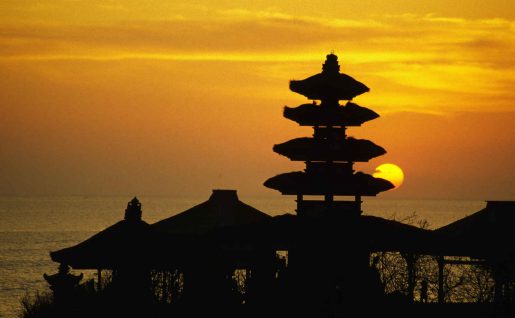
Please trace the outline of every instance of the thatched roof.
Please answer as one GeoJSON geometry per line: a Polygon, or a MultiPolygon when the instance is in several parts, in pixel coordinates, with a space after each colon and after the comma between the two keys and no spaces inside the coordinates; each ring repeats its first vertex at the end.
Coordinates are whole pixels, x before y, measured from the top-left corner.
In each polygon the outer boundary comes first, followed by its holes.
{"type": "Polygon", "coordinates": [[[382,178],[376,178],[370,175],[359,172],[352,174],[343,174],[336,170],[323,173],[318,171],[313,173],[308,172],[292,172],[280,174],[268,179],[264,184],[266,187],[280,191],[282,194],[293,195],[301,193],[307,195],[323,195],[330,193],[337,195],[346,195],[350,196],[354,195],[375,196],[380,192],[388,190],[394,187],[392,183],[382,178]]]}
{"type": "Polygon", "coordinates": [[[360,139],[356,139],[351,137],[335,142],[331,140],[316,138],[303,137],[290,140],[281,144],[276,144],[273,148],[274,152],[285,156],[294,161],[336,161],[359,162],[366,162],[375,157],[380,156],[386,153],[385,149],[368,140],[360,139]]]}
{"type": "Polygon", "coordinates": [[[445,243],[439,247],[445,255],[464,256],[468,256],[480,258],[499,258],[510,257],[515,254],[515,247],[513,244],[513,232],[515,228],[515,201],[487,201],[487,206],[483,209],[469,216],[468,216],[434,231],[445,243]]]}
{"type": "Polygon", "coordinates": [[[256,257],[261,251],[288,250],[307,245],[323,248],[348,248],[372,251],[395,251],[419,253],[423,254],[434,244],[432,232],[398,222],[371,216],[353,217],[343,212],[317,217],[300,217],[287,214],[273,218],[239,201],[235,191],[215,190],[209,200],[177,215],[151,225],[140,219],[141,211],[132,211],[128,208],[126,212],[126,219],[118,222],[77,245],[50,253],[53,261],[69,265],[77,269],[108,269],[130,267],[166,268],[171,267],[177,268],[208,259],[215,253],[223,252],[224,258],[241,261],[241,259],[256,257]]]}
{"type": "Polygon", "coordinates": [[[323,248],[331,246],[344,253],[349,248],[372,252],[377,251],[395,251],[422,254],[430,249],[434,241],[434,236],[432,231],[395,221],[373,216],[352,216],[335,211],[333,215],[314,217],[300,217],[289,214],[280,215],[263,221],[241,226],[228,228],[217,232],[215,236],[220,239],[229,241],[234,238],[258,248],[262,247],[277,250],[290,250],[307,244],[323,248]]]}
{"type": "Polygon", "coordinates": [[[187,234],[203,234],[218,228],[242,225],[259,221],[270,218],[268,214],[262,212],[240,201],[235,190],[213,190],[212,194],[208,200],[200,204],[178,214],[153,224],[152,228],[166,233],[187,234]]]}
{"type": "Polygon", "coordinates": [[[322,73],[317,74],[302,80],[294,80],[290,81],[290,88],[292,91],[303,95],[310,99],[317,100],[331,99],[332,100],[350,100],[359,95],[369,91],[367,86],[348,75],[339,72],[339,67],[336,54],[328,54],[324,65],[322,73]]]}
{"type": "Polygon", "coordinates": [[[148,258],[149,248],[151,236],[149,224],[143,221],[134,221],[122,220],[98,233],[86,240],[74,246],[50,253],[52,260],[56,262],[68,264],[74,268],[114,268],[124,264],[128,264],[141,261],[148,258]]]}
{"type": "Polygon", "coordinates": [[[179,240],[172,240],[153,230],[147,222],[141,220],[141,206],[135,197],[128,205],[125,214],[125,219],[114,224],[76,245],[56,251],[50,252],[50,256],[53,261],[69,265],[77,269],[108,269],[132,266],[141,266],[156,265],[163,261],[160,250],[163,245],[167,244],[167,247],[172,248],[180,246],[179,240]]]}
{"type": "Polygon", "coordinates": [[[297,107],[285,107],[283,113],[284,117],[292,120],[303,126],[359,126],[365,122],[372,120],[379,117],[377,113],[367,108],[363,107],[351,102],[347,102],[345,106],[333,105],[327,105],[303,104],[297,107]]]}
{"type": "Polygon", "coordinates": [[[424,254],[430,251],[435,241],[433,231],[425,229],[393,220],[389,220],[374,216],[362,216],[362,224],[363,230],[368,240],[371,251],[389,251],[408,252],[416,254],[424,254]]]}
{"type": "Polygon", "coordinates": [[[49,253],[53,261],[69,265],[77,269],[107,269],[127,267],[147,267],[154,268],[176,266],[182,266],[198,258],[194,252],[204,251],[206,254],[216,241],[209,242],[210,236],[202,237],[196,234],[204,234],[219,229],[247,224],[270,218],[270,216],[238,200],[236,191],[230,190],[214,190],[213,194],[209,200],[177,215],[151,225],[141,219],[141,206],[135,198],[129,204],[125,214],[125,219],[116,223],[77,245],[49,253]]]}

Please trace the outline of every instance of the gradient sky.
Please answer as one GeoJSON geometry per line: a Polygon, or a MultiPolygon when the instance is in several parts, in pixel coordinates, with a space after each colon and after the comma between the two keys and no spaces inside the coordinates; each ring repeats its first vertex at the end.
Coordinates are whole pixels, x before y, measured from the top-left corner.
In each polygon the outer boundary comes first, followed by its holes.
{"type": "Polygon", "coordinates": [[[388,154],[355,167],[371,174],[380,163],[390,162],[401,166],[407,177],[402,187],[379,196],[386,198],[486,199],[515,199],[515,4],[512,0],[468,1],[427,0],[293,1],[215,1],[168,1],[105,1],[57,0],[39,1],[7,0],[0,2],[0,195],[191,195],[210,192],[211,188],[234,188],[244,195],[280,195],[262,186],[266,179],[279,173],[302,169],[302,163],[294,163],[272,152],[272,145],[292,138],[311,135],[311,130],[281,117],[283,105],[297,106],[307,99],[288,90],[288,81],[319,73],[326,54],[333,50],[340,58],[341,70],[369,86],[372,91],[356,98],[355,102],[381,113],[381,118],[349,130],[356,138],[368,138],[387,149],[388,154]]]}

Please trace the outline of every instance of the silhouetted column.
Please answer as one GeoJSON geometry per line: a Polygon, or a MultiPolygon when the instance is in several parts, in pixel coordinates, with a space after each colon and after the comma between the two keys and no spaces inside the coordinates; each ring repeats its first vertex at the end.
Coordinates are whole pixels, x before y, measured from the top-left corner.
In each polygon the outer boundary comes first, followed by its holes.
{"type": "Polygon", "coordinates": [[[298,215],[302,215],[303,213],[302,209],[303,201],[303,194],[297,194],[297,211],[296,211],[298,215]]]}
{"type": "Polygon", "coordinates": [[[497,305],[501,304],[502,300],[502,291],[503,281],[499,265],[496,261],[493,266],[494,290],[494,303],[497,305]]]}
{"type": "Polygon", "coordinates": [[[444,257],[439,255],[438,260],[438,303],[443,304],[445,300],[444,299],[444,257]]]}
{"type": "Polygon", "coordinates": [[[71,298],[73,294],[74,290],[79,284],[80,280],[83,278],[83,274],[78,275],[74,275],[69,272],[70,268],[67,264],[61,263],[59,267],[58,273],[51,275],[44,274],[43,277],[49,284],[54,296],[54,300],[58,303],[66,304],[71,298]]]}
{"type": "Polygon", "coordinates": [[[360,214],[362,213],[361,208],[362,199],[361,195],[356,195],[355,198],[356,207],[360,214]]]}
{"type": "Polygon", "coordinates": [[[413,254],[409,253],[405,256],[405,257],[407,265],[408,279],[408,298],[411,303],[414,299],[415,279],[415,258],[413,254]]]}
{"type": "Polygon", "coordinates": [[[103,270],[99,268],[98,270],[97,268],[97,291],[101,291],[102,287],[101,280],[102,280],[102,276],[101,271],[103,270]]]}

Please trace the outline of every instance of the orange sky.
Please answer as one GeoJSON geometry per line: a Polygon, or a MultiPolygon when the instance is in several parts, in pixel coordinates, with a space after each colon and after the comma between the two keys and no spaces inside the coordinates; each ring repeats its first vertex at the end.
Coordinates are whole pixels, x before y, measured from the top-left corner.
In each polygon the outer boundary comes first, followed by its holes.
{"type": "Polygon", "coordinates": [[[341,70],[368,85],[372,91],[356,98],[355,102],[380,112],[381,118],[349,131],[355,137],[368,138],[387,149],[388,154],[355,167],[370,173],[381,163],[392,162],[402,167],[407,177],[402,187],[380,196],[386,198],[493,199],[515,199],[515,3],[511,1],[383,0],[339,1],[216,1],[189,1],[178,5],[175,1],[83,1],[77,0],[19,1],[0,2],[0,171],[0,195],[56,194],[105,195],[188,195],[208,192],[213,188],[236,188],[244,195],[280,195],[261,186],[266,179],[279,173],[302,169],[302,163],[293,163],[272,152],[272,145],[292,138],[311,135],[311,131],[281,117],[282,107],[304,104],[305,98],[288,90],[289,79],[301,79],[319,72],[326,54],[333,50],[340,58],[341,70]]]}

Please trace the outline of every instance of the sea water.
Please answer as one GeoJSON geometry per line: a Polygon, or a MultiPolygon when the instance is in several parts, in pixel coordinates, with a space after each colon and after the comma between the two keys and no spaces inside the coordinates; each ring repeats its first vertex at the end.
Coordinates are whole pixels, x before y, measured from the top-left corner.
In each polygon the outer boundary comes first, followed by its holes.
{"type": "MultiPolygon", "coordinates": [[[[42,275],[55,273],[58,265],[52,262],[49,256],[49,251],[55,251],[78,243],[122,219],[126,205],[132,197],[90,197],[73,196],[69,197],[0,197],[0,317],[17,317],[20,311],[20,299],[26,295],[49,289],[42,275]]],[[[365,214],[380,216],[391,219],[404,220],[415,223],[419,220],[426,220],[432,228],[437,228],[478,211],[486,205],[484,201],[446,201],[424,200],[388,200],[373,198],[364,200],[363,209],[365,214]]],[[[139,198],[142,203],[143,219],[149,223],[153,223],[157,221],[176,214],[207,200],[209,195],[202,197],[165,197],[143,196],[139,198]]],[[[278,196],[270,197],[246,197],[240,195],[240,200],[270,215],[278,215],[286,213],[294,213],[295,205],[294,198],[278,196]]]]}

